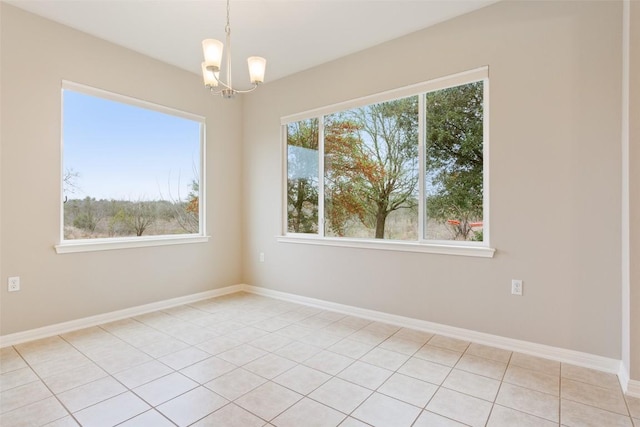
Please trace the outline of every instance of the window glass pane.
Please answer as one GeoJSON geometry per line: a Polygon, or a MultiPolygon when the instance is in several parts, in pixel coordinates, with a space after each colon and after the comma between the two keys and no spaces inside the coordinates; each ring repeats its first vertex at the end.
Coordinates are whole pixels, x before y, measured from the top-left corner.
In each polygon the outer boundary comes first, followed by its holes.
{"type": "Polygon", "coordinates": [[[287,231],[293,233],[318,233],[318,219],[319,159],[318,148],[319,134],[318,119],[311,119],[287,124],[287,231]]]}
{"type": "Polygon", "coordinates": [[[418,236],[418,125],[418,97],[414,96],[332,114],[325,117],[325,137],[324,141],[325,165],[325,235],[330,236],[408,240],[417,240],[418,236]]]}
{"type": "Polygon", "coordinates": [[[200,165],[202,130],[203,122],[181,117],[121,102],[117,102],[64,88],[63,93],[63,185],[64,195],[63,214],[64,240],[163,235],[190,234],[200,233],[200,165]]]}
{"type": "Polygon", "coordinates": [[[426,218],[425,238],[439,240],[483,240],[483,83],[480,81],[432,92],[425,94],[426,124],[426,218]]]}

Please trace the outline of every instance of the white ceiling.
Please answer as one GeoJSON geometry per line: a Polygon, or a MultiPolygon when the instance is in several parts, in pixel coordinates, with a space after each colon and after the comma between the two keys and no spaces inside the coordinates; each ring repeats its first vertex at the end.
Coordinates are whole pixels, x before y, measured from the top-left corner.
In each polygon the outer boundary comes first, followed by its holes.
{"type": "MultiPolygon", "coordinates": [[[[266,82],[272,81],[404,35],[494,3],[499,0],[251,0],[231,0],[231,18],[234,83],[248,82],[246,58],[253,55],[264,56],[267,60],[266,82]]],[[[226,5],[224,0],[5,0],[10,4],[200,75],[201,39],[214,38],[224,41],[226,5]]]]}

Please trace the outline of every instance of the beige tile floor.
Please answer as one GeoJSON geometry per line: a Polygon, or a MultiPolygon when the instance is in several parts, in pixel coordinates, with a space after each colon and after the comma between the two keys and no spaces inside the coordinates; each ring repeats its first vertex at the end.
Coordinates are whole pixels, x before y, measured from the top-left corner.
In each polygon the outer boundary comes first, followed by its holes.
{"type": "Polygon", "coordinates": [[[634,426],[640,427],[640,399],[625,398],[615,375],[395,326],[245,293],[237,293],[81,330],[0,350],[0,425],[4,427],[25,426],[217,426],[242,427],[263,426],[302,427],[325,426],[415,426],[634,426]]]}

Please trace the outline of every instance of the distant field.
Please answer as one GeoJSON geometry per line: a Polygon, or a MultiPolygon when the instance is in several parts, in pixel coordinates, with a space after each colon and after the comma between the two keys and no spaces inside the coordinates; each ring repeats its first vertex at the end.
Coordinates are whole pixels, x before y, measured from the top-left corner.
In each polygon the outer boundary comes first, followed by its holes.
{"type": "Polygon", "coordinates": [[[69,200],[64,204],[64,240],[159,235],[190,234],[199,232],[199,224],[197,204],[193,205],[184,202],[154,201],[139,201],[135,202],[118,200],[98,200],[87,198],[81,200],[77,199],[69,200]]]}

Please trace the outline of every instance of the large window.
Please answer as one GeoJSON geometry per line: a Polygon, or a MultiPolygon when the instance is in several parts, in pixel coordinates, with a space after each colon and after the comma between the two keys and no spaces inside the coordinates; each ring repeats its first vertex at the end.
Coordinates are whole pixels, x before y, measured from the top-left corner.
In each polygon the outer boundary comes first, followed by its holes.
{"type": "Polygon", "coordinates": [[[487,105],[488,71],[484,68],[378,96],[320,110],[283,119],[283,128],[286,135],[287,165],[286,231],[288,236],[340,239],[368,239],[372,241],[394,241],[488,247],[487,194],[487,105]]]}
{"type": "Polygon", "coordinates": [[[195,115],[83,86],[65,82],[62,91],[63,112],[62,125],[63,152],[62,161],[63,212],[62,231],[62,243],[79,241],[148,239],[154,236],[173,237],[189,235],[204,236],[203,211],[203,153],[204,119],[195,115]]]}

